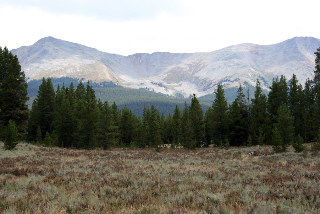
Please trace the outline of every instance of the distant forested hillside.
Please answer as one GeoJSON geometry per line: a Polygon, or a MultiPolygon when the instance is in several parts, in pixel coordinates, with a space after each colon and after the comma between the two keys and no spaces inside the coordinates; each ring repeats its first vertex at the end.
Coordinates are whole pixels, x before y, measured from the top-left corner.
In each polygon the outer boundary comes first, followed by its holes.
{"type": "MultiPolygon", "coordinates": [[[[189,98],[167,97],[169,96],[163,94],[145,90],[141,89],[136,89],[124,88],[112,82],[107,82],[97,83],[89,81],[93,88],[95,92],[96,97],[103,102],[107,100],[111,105],[115,102],[120,110],[126,106],[137,116],[142,116],[143,106],[150,107],[153,105],[159,110],[161,114],[167,115],[169,113],[173,114],[176,104],[182,110],[186,101],[189,105],[191,99],[189,98]]],[[[28,103],[30,110],[33,100],[37,96],[40,84],[42,83],[42,80],[31,80],[28,84],[28,95],[30,99],[28,103]]],[[[59,84],[61,88],[64,85],[68,87],[72,81],[75,87],[81,82],[83,82],[83,79],[75,79],[68,77],[63,77],[61,78],[52,78],[52,83],[55,90],[59,84]]],[[[204,111],[206,111],[212,104],[215,98],[215,94],[210,94],[199,98],[199,101],[204,111]]],[[[225,97],[230,104],[236,97],[238,88],[230,88],[225,90],[225,97]]],[[[252,85],[246,85],[243,87],[246,94],[249,86],[250,98],[252,97],[255,89],[252,85]]],[[[267,94],[269,92],[263,91],[267,94]]]]}
{"type": "MultiPolygon", "coordinates": [[[[189,105],[192,99],[188,98],[179,98],[169,97],[163,94],[139,89],[117,88],[94,88],[96,97],[104,102],[106,99],[111,105],[114,101],[121,110],[126,105],[134,114],[138,116],[142,116],[144,104],[147,107],[151,107],[152,105],[158,109],[160,113],[165,115],[165,116],[169,113],[173,114],[176,104],[182,110],[186,101],[189,105]]],[[[201,99],[200,103],[204,111],[205,111],[212,105],[212,101],[207,99],[201,99]]]]}
{"type": "MultiPolygon", "coordinates": [[[[84,79],[76,79],[68,77],[62,77],[60,78],[51,78],[51,81],[55,90],[56,90],[58,86],[58,84],[61,88],[64,84],[67,88],[72,82],[75,88],[76,87],[80,82],[84,82],[84,79]]],[[[35,97],[37,96],[39,88],[43,80],[41,79],[37,80],[32,80],[28,82],[28,95],[30,98],[30,99],[27,104],[29,105],[29,108],[31,108],[32,103],[35,97]]],[[[101,88],[122,88],[122,86],[120,86],[112,82],[104,82],[98,83],[90,81],[89,80],[89,84],[93,86],[92,87],[96,89],[101,88]]]]}

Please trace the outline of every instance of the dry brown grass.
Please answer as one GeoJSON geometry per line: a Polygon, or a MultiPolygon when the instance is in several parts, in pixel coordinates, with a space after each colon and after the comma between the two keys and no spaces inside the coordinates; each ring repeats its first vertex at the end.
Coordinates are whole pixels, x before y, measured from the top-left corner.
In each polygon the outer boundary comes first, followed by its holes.
{"type": "Polygon", "coordinates": [[[269,146],[261,147],[257,156],[249,157],[248,152],[259,149],[254,147],[248,148],[232,148],[226,151],[215,148],[205,148],[192,151],[181,149],[162,149],[159,154],[153,149],[99,151],[77,150],[39,147],[24,143],[19,143],[15,151],[4,151],[0,142],[0,213],[7,213],[178,213],[320,213],[320,167],[319,156],[314,157],[310,155],[304,159],[301,153],[297,154],[292,151],[282,154],[274,154],[269,146]]]}

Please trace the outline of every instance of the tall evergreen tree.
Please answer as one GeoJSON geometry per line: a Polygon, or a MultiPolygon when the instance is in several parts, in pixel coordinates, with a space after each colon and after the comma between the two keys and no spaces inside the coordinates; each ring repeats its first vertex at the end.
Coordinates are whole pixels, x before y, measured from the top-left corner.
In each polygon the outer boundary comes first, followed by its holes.
{"type": "Polygon", "coordinates": [[[172,143],[177,145],[181,144],[182,138],[182,128],[181,113],[179,108],[176,104],[176,107],[174,111],[174,114],[172,118],[172,137],[173,135],[172,143]]]}
{"type": "MultiPolygon", "coordinates": [[[[160,117],[160,127],[161,141],[162,143],[165,142],[165,135],[164,131],[165,133],[166,118],[163,113],[162,113],[160,117]]],[[[159,113],[160,115],[160,110],[159,113]]]]}
{"type": "Polygon", "coordinates": [[[80,82],[77,87],[75,92],[76,96],[77,99],[80,100],[84,100],[86,96],[86,90],[84,84],[81,82],[80,82]]]}
{"type": "Polygon", "coordinates": [[[194,138],[194,134],[193,123],[192,125],[189,109],[187,104],[185,101],[185,106],[183,112],[182,111],[181,124],[182,137],[181,144],[182,146],[189,149],[195,149],[196,147],[196,142],[194,138]]]}
{"type": "Polygon", "coordinates": [[[294,73],[292,79],[290,79],[289,84],[289,85],[288,106],[290,110],[291,114],[294,118],[294,122],[293,124],[295,128],[295,136],[299,135],[303,135],[303,113],[304,97],[303,90],[301,84],[298,84],[298,81],[295,74],[294,73]]]}
{"type": "Polygon", "coordinates": [[[220,142],[222,142],[226,139],[227,135],[228,128],[227,113],[228,109],[227,102],[225,98],[223,86],[219,83],[217,90],[217,92],[215,92],[216,96],[214,102],[212,106],[213,111],[212,118],[212,127],[213,131],[212,135],[212,139],[214,139],[214,144],[219,145],[220,147],[220,142]]]}
{"type": "Polygon", "coordinates": [[[312,111],[313,123],[313,133],[314,139],[313,139],[314,141],[316,137],[318,132],[318,123],[320,120],[320,49],[319,47],[315,53],[316,56],[315,63],[314,78],[312,82],[313,86],[313,88],[314,102],[312,111]]]}
{"type": "Polygon", "coordinates": [[[238,90],[236,99],[235,99],[230,108],[230,110],[228,114],[229,118],[229,125],[230,123],[229,130],[229,135],[230,145],[237,146],[243,145],[247,142],[248,132],[248,118],[249,114],[248,114],[246,102],[246,98],[243,92],[241,85],[240,86],[238,90]]]}
{"type": "Polygon", "coordinates": [[[284,152],[286,151],[288,146],[294,141],[294,127],[293,125],[294,121],[294,117],[290,115],[290,111],[286,104],[284,103],[279,106],[276,119],[276,123],[274,125],[277,129],[279,132],[282,139],[282,151],[284,152]]]}
{"type": "Polygon", "coordinates": [[[142,128],[141,145],[139,145],[143,148],[149,145],[151,141],[150,131],[150,127],[151,115],[150,108],[144,105],[143,113],[142,124],[141,130],[142,128]]]}
{"type": "Polygon", "coordinates": [[[121,112],[118,108],[115,102],[114,102],[111,107],[112,115],[113,125],[114,123],[115,129],[114,128],[115,136],[115,143],[117,147],[120,140],[120,135],[119,131],[120,123],[121,112]]]}
{"type": "Polygon", "coordinates": [[[310,79],[309,79],[305,82],[305,86],[303,92],[304,96],[303,105],[303,133],[302,135],[306,143],[307,142],[311,142],[315,137],[315,133],[314,126],[315,128],[313,117],[314,97],[312,87],[312,83],[310,79]]]}
{"type": "Polygon", "coordinates": [[[97,141],[98,127],[97,127],[99,120],[99,114],[100,114],[96,99],[95,98],[94,91],[91,85],[90,87],[88,83],[87,85],[86,92],[85,104],[84,113],[84,117],[80,123],[83,125],[80,127],[78,135],[79,135],[81,144],[82,147],[88,149],[93,149],[99,145],[97,145],[97,141]]]}
{"type": "Polygon", "coordinates": [[[73,109],[71,107],[69,99],[67,98],[66,91],[65,89],[57,90],[57,96],[55,105],[54,118],[53,124],[54,128],[55,131],[58,136],[59,142],[58,146],[62,146],[69,147],[72,145],[75,146],[77,145],[73,145],[73,142],[77,142],[73,139],[74,133],[73,135],[74,125],[72,122],[73,113],[73,109]]]}
{"type": "Polygon", "coordinates": [[[30,114],[30,119],[28,125],[28,139],[31,140],[35,140],[37,127],[40,126],[42,133],[42,140],[47,132],[52,133],[52,127],[53,129],[52,123],[54,116],[55,93],[52,83],[51,79],[45,80],[47,79],[43,78],[42,83],[39,87],[38,95],[37,96],[34,100],[32,106],[32,108],[30,114]]]}
{"type": "Polygon", "coordinates": [[[190,117],[194,134],[194,139],[197,144],[200,145],[200,143],[204,141],[205,133],[205,129],[204,116],[202,108],[195,94],[193,94],[193,96],[191,100],[190,111],[190,117]]]}
{"type": "Polygon", "coordinates": [[[263,93],[259,79],[258,81],[257,79],[256,86],[254,97],[251,101],[251,115],[249,129],[249,133],[251,137],[253,145],[254,144],[259,144],[259,136],[260,138],[260,142],[262,137],[263,139],[263,143],[270,143],[271,141],[271,123],[269,115],[267,111],[268,104],[266,95],[263,93]]]}
{"type": "Polygon", "coordinates": [[[128,148],[131,142],[135,142],[135,138],[136,134],[135,135],[136,129],[136,122],[135,117],[131,111],[125,106],[122,111],[122,113],[120,121],[120,131],[121,141],[123,145],[124,146],[128,148]]]}
{"type": "Polygon", "coordinates": [[[170,144],[172,143],[174,138],[173,131],[174,127],[173,126],[173,118],[171,114],[169,113],[166,118],[165,121],[163,129],[163,142],[166,144],[170,144]]]}
{"type": "MultiPolygon", "coordinates": [[[[315,87],[316,88],[320,87],[320,48],[318,48],[316,52],[314,54],[316,55],[315,62],[315,67],[314,74],[315,74],[314,76],[313,83],[315,87]]],[[[317,88],[316,91],[318,91],[317,88]]]]}
{"type": "Polygon", "coordinates": [[[209,107],[205,114],[205,137],[208,144],[212,144],[213,142],[213,111],[212,107],[209,107]]]}
{"type": "Polygon", "coordinates": [[[275,123],[275,119],[277,115],[278,108],[279,108],[282,103],[287,104],[288,102],[288,89],[287,82],[285,76],[281,75],[280,80],[278,77],[275,79],[273,79],[272,85],[270,88],[271,90],[268,95],[268,109],[270,116],[271,114],[271,118],[275,123]]]}
{"type": "Polygon", "coordinates": [[[0,46],[0,109],[1,107],[0,116],[0,139],[4,137],[2,132],[9,123],[10,119],[14,122],[16,127],[18,131],[19,136],[24,138],[27,133],[27,124],[29,117],[29,112],[26,103],[29,99],[27,96],[27,84],[25,80],[25,75],[20,66],[17,56],[8,51],[6,47],[3,50],[0,46]]]}
{"type": "Polygon", "coordinates": [[[112,148],[110,147],[115,147],[117,143],[116,138],[117,140],[118,130],[118,126],[115,125],[113,118],[112,110],[107,101],[105,101],[105,103],[101,106],[100,113],[100,118],[98,128],[99,132],[98,141],[99,142],[99,146],[105,149],[112,148]]]}
{"type": "Polygon", "coordinates": [[[149,131],[150,129],[150,141],[151,145],[148,145],[157,148],[161,143],[162,145],[161,135],[160,118],[160,114],[158,110],[152,105],[151,107],[150,114],[149,131]]]}

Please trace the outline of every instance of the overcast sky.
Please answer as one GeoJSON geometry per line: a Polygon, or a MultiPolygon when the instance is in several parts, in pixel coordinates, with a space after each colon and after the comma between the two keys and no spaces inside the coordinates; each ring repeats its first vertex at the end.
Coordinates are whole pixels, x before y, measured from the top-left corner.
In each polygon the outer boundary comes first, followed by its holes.
{"type": "Polygon", "coordinates": [[[104,52],[128,55],[136,53],[169,52],[177,53],[204,52],[213,51],[228,46],[243,43],[252,43],[264,45],[273,44],[298,36],[308,36],[320,38],[319,16],[320,0],[305,0],[301,1],[293,0],[201,0],[53,0],[0,0],[0,46],[12,49],[27,45],[31,45],[43,37],[52,36],[56,38],[92,47],[104,52]]]}

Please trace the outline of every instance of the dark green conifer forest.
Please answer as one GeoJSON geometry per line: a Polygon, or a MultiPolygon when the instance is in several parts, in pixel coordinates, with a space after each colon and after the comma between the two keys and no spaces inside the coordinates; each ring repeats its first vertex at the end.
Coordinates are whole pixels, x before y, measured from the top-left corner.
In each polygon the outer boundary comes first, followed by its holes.
{"type": "Polygon", "coordinates": [[[10,121],[15,124],[19,137],[24,138],[27,134],[26,130],[28,122],[29,116],[28,106],[26,104],[29,98],[27,96],[27,84],[25,80],[25,75],[21,68],[17,56],[15,56],[5,47],[3,50],[0,46],[0,139],[5,139],[4,132],[10,121]]]}
{"type": "Polygon", "coordinates": [[[117,147],[134,148],[157,147],[163,144],[179,145],[189,149],[193,149],[211,144],[222,147],[227,145],[234,146],[259,145],[273,145],[275,152],[285,152],[290,145],[301,145],[301,142],[312,142],[318,140],[319,132],[318,123],[320,116],[320,48],[316,51],[315,70],[315,76],[313,80],[306,80],[304,87],[298,81],[294,74],[289,81],[283,76],[273,79],[269,94],[265,94],[262,89],[259,80],[257,80],[253,97],[248,97],[249,92],[241,86],[237,89],[235,101],[228,104],[223,86],[219,83],[210,107],[203,108],[195,94],[191,97],[191,101],[175,105],[174,111],[164,113],[159,111],[155,105],[150,106],[145,104],[141,115],[134,114],[131,108],[126,106],[119,108],[116,103],[102,102],[90,81],[85,84],[79,81],[75,86],[71,80],[68,85],[59,85],[55,88],[52,79],[42,79],[36,97],[33,101],[29,120],[29,113],[26,106],[27,98],[27,86],[24,75],[20,68],[17,57],[12,55],[6,48],[0,52],[0,110],[0,119],[1,137],[10,120],[14,121],[21,138],[47,146],[55,146],[73,148],[93,149],[98,148],[107,149],[117,147]]]}

